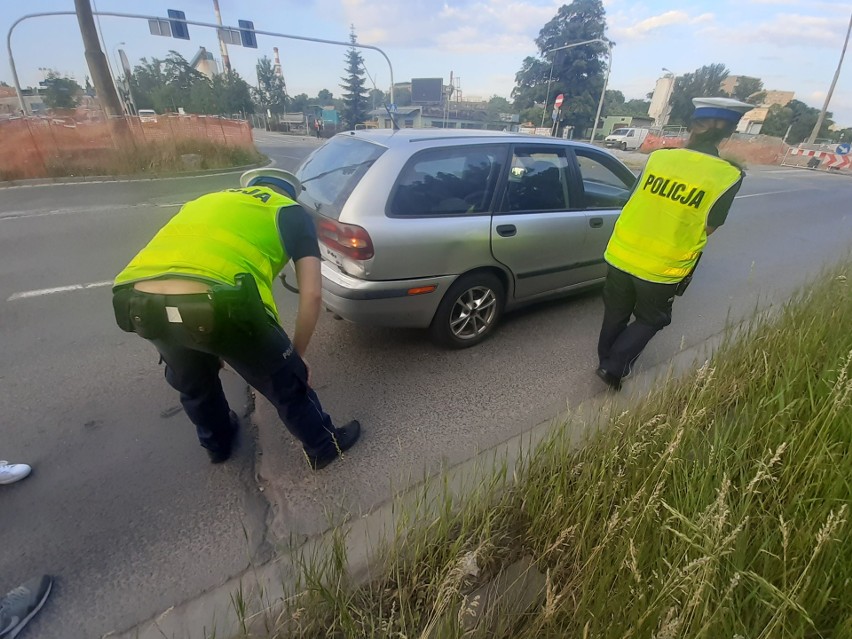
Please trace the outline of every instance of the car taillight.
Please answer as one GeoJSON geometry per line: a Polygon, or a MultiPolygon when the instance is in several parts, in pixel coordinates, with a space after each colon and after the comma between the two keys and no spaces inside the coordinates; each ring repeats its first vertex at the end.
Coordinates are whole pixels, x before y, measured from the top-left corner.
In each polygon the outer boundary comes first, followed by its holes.
{"type": "Polygon", "coordinates": [[[318,239],[330,248],[354,260],[368,260],[374,256],[374,248],[370,237],[366,230],[359,226],[340,223],[333,220],[325,219],[317,223],[318,239]]]}

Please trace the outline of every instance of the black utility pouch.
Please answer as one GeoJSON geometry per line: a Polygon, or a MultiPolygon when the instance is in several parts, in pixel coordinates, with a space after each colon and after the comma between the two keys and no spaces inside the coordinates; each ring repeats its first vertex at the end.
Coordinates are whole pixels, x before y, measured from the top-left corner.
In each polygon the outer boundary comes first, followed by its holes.
{"type": "Polygon", "coordinates": [[[177,306],[183,325],[198,344],[209,344],[214,340],[217,326],[216,315],[211,298],[205,294],[195,296],[186,296],[177,306]]]}
{"type": "Polygon", "coordinates": [[[134,293],[134,289],[129,286],[114,291],[112,303],[116,322],[120,329],[126,332],[136,332],[130,317],[129,302],[134,293]]]}
{"type": "Polygon", "coordinates": [[[156,339],[165,335],[167,321],[162,295],[141,294],[135,291],[129,303],[130,319],[134,330],[140,337],[147,339],[156,339]]]}
{"type": "Polygon", "coordinates": [[[252,335],[260,332],[268,325],[269,319],[255,281],[252,275],[247,273],[236,274],[234,286],[224,285],[217,285],[211,288],[211,295],[215,309],[215,314],[220,321],[229,323],[252,335]]]}

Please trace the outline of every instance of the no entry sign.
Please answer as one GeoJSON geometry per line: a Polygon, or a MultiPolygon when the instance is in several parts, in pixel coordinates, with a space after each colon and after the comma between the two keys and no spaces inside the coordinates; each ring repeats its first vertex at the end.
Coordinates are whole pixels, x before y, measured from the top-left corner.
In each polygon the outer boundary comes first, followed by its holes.
{"type": "Polygon", "coordinates": [[[558,94],[555,99],[554,106],[557,109],[561,107],[563,103],[564,98],[564,94],[558,94]]]}

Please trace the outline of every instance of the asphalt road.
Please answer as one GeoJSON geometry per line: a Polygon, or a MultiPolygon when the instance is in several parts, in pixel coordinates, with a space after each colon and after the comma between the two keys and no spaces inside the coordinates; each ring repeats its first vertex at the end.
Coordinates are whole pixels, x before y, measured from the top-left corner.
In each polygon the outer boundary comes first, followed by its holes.
{"type": "MultiPolygon", "coordinates": [[[[325,526],[327,509],[339,506],[355,513],[386,498],[404,482],[490,446],[602,390],[594,374],[594,347],[601,310],[596,292],[541,305],[508,315],[492,340],[461,353],[435,350],[420,331],[364,328],[323,316],[309,355],[319,396],[336,420],[360,417],[365,427],[364,441],[341,462],[318,474],[307,471],[294,442],[284,434],[263,440],[260,493],[254,476],[254,429],[249,427],[236,462],[213,468],[197,445],[193,431],[158,369],[156,355],[142,340],[118,331],[111,316],[108,282],[187,198],[235,184],[236,175],[173,180],[0,189],[0,458],[34,464],[33,477],[0,490],[0,592],[44,571],[59,576],[55,595],[21,637],[84,639],[127,628],[242,571],[250,558],[267,557],[267,496],[275,505],[274,533],[310,534],[325,526]],[[50,292],[54,288],[90,284],[95,286],[50,292]]],[[[722,330],[728,318],[743,318],[758,304],[780,300],[852,247],[852,179],[779,168],[751,171],[725,227],[712,237],[700,271],[687,295],[676,302],[674,324],[655,338],[639,362],[650,367],[722,330]]],[[[316,142],[260,133],[259,146],[283,168],[292,168],[316,142]]],[[[261,401],[252,420],[268,433],[278,428],[267,404],[261,401]]],[[[292,325],[295,307],[291,293],[278,293],[285,327],[292,325]]],[[[234,406],[244,401],[243,385],[229,377],[228,388],[234,406]]]]}

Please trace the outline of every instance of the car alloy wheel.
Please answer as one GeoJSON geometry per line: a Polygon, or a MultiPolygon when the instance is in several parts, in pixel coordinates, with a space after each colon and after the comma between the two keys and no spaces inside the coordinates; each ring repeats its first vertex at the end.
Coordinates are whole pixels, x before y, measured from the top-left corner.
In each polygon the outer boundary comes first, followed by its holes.
{"type": "Polygon", "coordinates": [[[497,299],[494,293],[489,287],[477,286],[467,290],[461,294],[455,302],[450,315],[450,327],[454,336],[462,341],[476,338],[484,334],[492,326],[497,315],[497,299]]]}
{"type": "Polygon", "coordinates": [[[431,337],[436,343],[447,347],[460,349],[474,346],[490,335],[502,315],[506,295],[504,285],[495,273],[484,271],[475,271],[462,276],[449,288],[438,307],[430,327],[431,337]]]}

